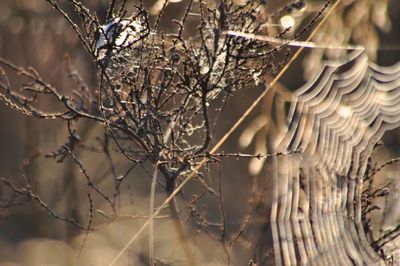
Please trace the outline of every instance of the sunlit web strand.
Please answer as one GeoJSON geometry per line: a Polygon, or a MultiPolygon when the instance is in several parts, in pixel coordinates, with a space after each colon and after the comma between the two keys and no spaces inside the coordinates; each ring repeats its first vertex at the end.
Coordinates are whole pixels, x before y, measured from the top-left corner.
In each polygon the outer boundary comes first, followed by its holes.
{"type": "MultiPolygon", "coordinates": [[[[268,42],[279,44],[283,44],[291,46],[307,48],[327,49],[348,50],[357,50],[362,51],[366,49],[367,47],[361,45],[343,44],[345,45],[327,44],[323,44],[315,42],[307,41],[298,41],[280,38],[277,38],[269,36],[260,35],[249,33],[229,30],[224,33],[227,35],[239,37],[256,40],[268,42]]],[[[382,45],[375,49],[381,51],[392,51],[400,50],[400,45],[393,45],[389,44],[387,45],[382,45]]]]}

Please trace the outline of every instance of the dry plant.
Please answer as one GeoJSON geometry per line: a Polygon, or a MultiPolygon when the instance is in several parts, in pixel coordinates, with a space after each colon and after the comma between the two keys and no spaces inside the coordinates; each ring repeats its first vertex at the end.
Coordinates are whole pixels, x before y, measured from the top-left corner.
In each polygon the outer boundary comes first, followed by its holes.
{"type": "MultiPolygon", "coordinates": [[[[278,8],[276,12],[269,13],[266,1],[196,1],[192,0],[182,1],[184,7],[172,17],[166,16],[171,1],[157,1],[151,8],[143,1],[134,2],[111,0],[104,23],[80,1],[72,0],[62,3],[55,0],[43,0],[55,9],[72,28],[97,69],[96,89],[87,84],[68,57],[64,59],[66,74],[75,86],[67,89],[56,88],[32,67],[24,68],[0,57],[0,99],[9,106],[28,116],[41,120],[53,120],[64,125],[68,133],[63,144],[49,154],[36,154],[22,163],[22,179],[2,178],[1,192],[3,209],[33,201],[53,217],[65,222],[84,233],[77,252],[83,254],[92,234],[124,220],[135,221],[145,218],[145,224],[134,227],[133,238],[126,227],[124,244],[102,259],[113,265],[120,265],[123,256],[128,257],[128,265],[139,263],[154,265],[196,265],[213,261],[206,255],[210,248],[196,242],[206,235],[217,250],[215,262],[221,264],[242,264],[257,265],[302,261],[320,251],[310,246],[308,255],[287,250],[288,244],[276,237],[275,220],[269,218],[274,209],[265,202],[259,179],[255,177],[251,180],[249,201],[244,203],[244,218],[238,223],[229,220],[226,208],[235,204],[225,202],[222,177],[222,161],[230,159],[277,160],[290,160],[305,151],[299,147],[278,149],[269,156],[264,149],[255,154],[218,152],[222,144],[263,98],[268,90],[273,87],[292,62],[296,60],[302,48],[293,55],[288,47],[290,42],[309,32],[333,1],[326,1],[306,23],[294,32],[290,39],[277,44],[246,36],[264,36],[274,34],[273,38],[279,39],[291,29],[271,30],[268,26],[279,13],[302,8],[302,1],[294,1],[278,8]],[[86,218],[66,215],[54,208],[40,196],[37,187],[29,173],[30,164],[40,157],[73,167],[84,178],[87,197],[85,209],[86,218]],[[228,100],[240,91],[256,87],[264,92],[254,101],[250,108],[221,140],[215,140],[215,129],[223,116],[228,100]],[[125,203],[131,199],[131,181],[139,171],[145,172],[150,189],[147,205],[143,210],[128,214],[126,210],[136,205],[125,203]],[[175,229],[176,240],[168,239],[168,255],[162,252],[157,240],[170,232],[160,232],[156,225],[161,219],[168,219],[173,224],[165,230],[175,229]],[[130,249],[134,242],[149,242],[144,252],[130,249]],[[92,164],[106,168],[102,181],[92,164]],[[10,82],[9,76],[17,74],[19,80],[16,85],[10,82]],[[144,240],[138,238],[148,225],[149,231],[144,240]],[[268,77],[277,73],[275,79],[268,84],[268,77]],[[164,22],[174,26],[163,29],[164,22]],[[52,102],[44,108],[42,102],[52,102]],[[102,164],[97,158],[106,158],[102,164]],[[245,255],[238,252],[249,249],[245,255]],[[262,236],[255,236],[261,230],[262,236]]],[[[294,98],[292,93],[277,89],[284,99],[277,99],[279,123],[275,130],[285,125],[285,100],[294,98]]],[[[374,208],[367,199],[380,195],[384,188],[373,189],[371,185],[365,192],[367,200],[362,202],[363,221],[368,219],[367,214],[374,208]]],[[[376,241],[375,248],[380,249],[388,235],[376,241]]],[[[271,174],[285,172],[283,176],[289,181],[286,170],[275,168],[271,174]]],[[[368,172],[364,182],[372,184],[373,178],[368,172]]],[[[281,237],[291,230],[280,228],[281,237]]],[[[320,28],[321,22],[308,39],[320,28]]]]}
{"type": "MultiPolygon", "coordinates": [[[[263,155],[228,154],[211,152],[213,133],[226,101],[237,91],[254,87],[265,88],[263,77],[268,73],[275,72],[284,64],[289,54],[284,45],[274,46],[264,42],[228,35],[226,31],[245,31],[251,33],[266,34],[263,24],[267,17],[265,1],[219,1],[215,3],[203,1],[186,1],[184,11],[172,20],[177,26],[169,32],[158,29],[169,1],[163,4],[155,16],[151,16],[142,1],[134,5],[126,1],[110,1],[106,22],[103,26],[95,14],[78,1],[70,0],[68,8],[53,0],[46,0],[72,28],[98,69],[98,88],[91,89],[70,62],[69,57],[65,58],[66,73],[76,86],[66,91],[52,86],[33,68],[22,68],[5,59],[0,59],[3,66],[1,70],[1,98],[8,106],[34,118],[62,121],[68,130],[68,135],[64,143],[56,150],[43,156],[61,163],[74,165],[86,181],[88,197],[88,216],[84,224],[78,219],[58,213],[40,197],[26,172],[21,185],[7,178],[2,179],[4,185],[11,190],[12,204],[21,204],[28,200],[36,202],[52,216],[66,222],[87,233],[119,219],[122,215],[118,205],[125,182],[137,168],[145,168],[151,178],[150,215],[155,209],[155,194],[158,187],[162,188],[168,196],[174,198],[177,193],[176,187],[189,175],[196,181],[196,192],[182,193],[182,208],[178,206],[175,200],[169,200],[168,208],[187,262],[194,266],[196,259],[188,243],[181,216],[185,215],[193,226],[220,240],[225,247],[228,263],[230,259],[230,248],[241,233],[227,235],[222,193],[212,186],[208,178],[215,179],[211,174],[211,166],[226,157],[242,158],[267,156],[263,155]],[[100,153],[108,159],[108,187],[101,186],[84,162],[93,158],[98,158],[100,153]],[[211,195],[220,207],[221,222],[216,223],[206,220],[206,210],[198,210],[197,206],[205,195],[211,195]],[[9,81],[7,71],[15,72],[23,83],[20,91],[9,81]],[[88,124],[97,129],[97,137],[87,136],[88,124]],[[100,225],[94,221],[98,215],[107,221],[100,225]],[[39,104],[50,99],[53,103],[44,108],[39,104]],[[124,167],[119,167],[116,157],[125,162],[124,167]]],[[[150,244],[148,258],[149,263],[155,264],[153,224],[149,232],[150,244]]],[[[297,36],[303,34],[309,28],[304,28],[297,36]]],[[[28,162],[40,155],[34,155],[28,162]]]]}

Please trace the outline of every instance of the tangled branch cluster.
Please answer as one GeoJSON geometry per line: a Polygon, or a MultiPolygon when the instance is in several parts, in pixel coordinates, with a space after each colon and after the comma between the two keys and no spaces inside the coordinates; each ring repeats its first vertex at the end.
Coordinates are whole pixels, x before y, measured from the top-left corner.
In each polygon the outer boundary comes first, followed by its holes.
{"type": "Polygon", "coordinates": [[[76,143],[79,139],[74,128],[78,120],[87,119],[105,126],[106,132],[117,144],[119,152],[124,154],[126,158],[135,163],[142,163],[146,161],[158,162],[163,173],[169,178],[173,179],[194,167],[199,159],[206,158],[212,136],[211,106],[217,109],[234,92],[240,89],[247,89],[259,84],[259,77],[272,69],[273,54],[278,50],[261,42],[225,35],[226,30],[243,31],[253,33],[262,31],[263,1],[250,1],[240,4],[229,1],[222,1],[218,4],[208,5],[201,1],[197,3],[189,1],[181,20],[174,21],[178,26],[176,31],[168,33],[157,31],[163,10],[157,18],[150,18],[148,13],[142,5],[135,6],[136,11],[132,16],[122,19],[109,16],[109,23],[112,27],[101,26],[97,18],[78,1],[70,1],[76,12],[82,19],[82,30],[55,1],[48,0],[70,23],[95,61],[99,71],[99,87],[95,92],[89,88],[71,65],[67,62],[68,75],[78,84],[71,95],[65,95],[58,89],[47,83],[33,68],[23,69],[2,58],[2,64],[7,66],[26,79],[22,94],[15,91],[8,82],[6,73],[2,70],[1,97],[8,105],[28,115],[41,119],[60,119],[67,122],[71,133],[68,143],[53,156],[66,157],[67,153],[75,153],[76,143]],[[58,104],[56,111],[41,110],[37,106],[38,98],[46,95],[54,96],[58,104]],[[189,18],[193,13],[197,13],[198,35],[185,31],[189,18]]]}
{"type": "MultiPolygon", "coordinates": [[[[56,0],[46,0],[70,25],[91,57],[98,71],[98,89],[90,88],[74,67],[65,59],[68,76],[76,86],[67,92],[50,84],[33,68],[22,68],[5,59],[0,59],[2,66],[0,76],[0,96],[3,102],[24,114],[39,119],[54,119],[65,123],[69,134],[63,145],[44,157],[53,158],[58,162],[71,161],[88,182],[90,215],[87,225],[82,225],[77,221],[57,214],[36,194],[27,179],[21,189],[5,178],[2,182],[18,196],[34,200],[54,217],[68,222],[81,229],[92,230],[93,204],[91,193],[97,195],[111,206],[113,214],[104,217],[118,217],[116,205],[119,189],[134,168],[140,165],[152,164],[165,180],[159,180],[158,175],[154,175],[169,195],[186,174],[191,173],[206,158],[212,163],[224,157],[223,153],[213,156],[210,152],[214,129],[226,100],[238,90],[247,90],[264,84],[261,79],[266,73],[274,71],[278,68],[273,62],[284,61],[287,55],[282,47],[274,47],[264,42],[228,35],[226,31],[243,31],[256,34],[266,33],[263,24],[266,20],[265,1],[219,1],[212,3],[201,1],[186,1],[184,12],[175,19],[176,28],[169,32],[161,31],[159,27],[167,5],[167,0],[157,16],[151,16],[142,3],[131,7],[133,14],[127,14],[127,1],[111,1],[106,23],[102,25],[97,17],[80,2],[73,0],[68,1],[75,11],[69,14],[56,0]],[[98,185],[84,163],[83,152],[103,154],[109,159],[110,176],[114,183],[114,191],[110,192],[98,185]],[[98,139],[87,141],[82,133],[87,125],[99,125],[102,131],[98,139]],[[8,70],[18,74],[24,82],[21,91],[13,87],[8,78],[8,70]],[[126,172],[118,168],[111,158],[117,155],[123,157],[129,166],[126,172]],[[50,99],[52,104],[43,109],[40,103],[44,99],[50,99]],[[193,32],[193,24],[197,29],[193,32]]],[[[222,203],[222,195],[211,188],[204,179],[204,174],[199,171],[196,176],[207,191],[211,191],[222,203]]],[[[191,216],[198,220],[198,224],[207,224],[193,207],[191,216]]],[[[178,211],[173,203],[169,205],[175,219],[178,211]]],[[[220,231],[225,231],[223,223],[220,231]]]]}
{"type": "Polygon", "coordinates": [[[140,19],[135,15],[132,22],[141,21],[144,34],[134,41],[128,47],[106,55],[102,62],[107,61],[101,68],[100,106],[102,116],[122,152],[132,161],[141,162],[148,160],[161,163],[160,166],[168,176],[179,175],[184,171],[193,169],[197,161],[205,157],[209,148],[212,137],[212,121],[210,111],[215,99],[223,99],[218,105],[236,90],[248,88],[258,83],[258,76],[271,69],[269,65],[272,60],[265,44],[224,35],[224,31],[229,29],[236,30],[240,29],[252,32],[260,31],[260,4],[249,2],[238,7],[230,3],[222,3],[214,9],[206,7],[203,3],[196,5],[189,3],[182,20],[176,23],[180,26],[177,33],[157,34],[157,29],[152,27],[146,14],[140,19]],[[184,38],[185,24],[192,9],[197,9],[200,15],[199,24],[199,35],[189,39],[184,38]]]}

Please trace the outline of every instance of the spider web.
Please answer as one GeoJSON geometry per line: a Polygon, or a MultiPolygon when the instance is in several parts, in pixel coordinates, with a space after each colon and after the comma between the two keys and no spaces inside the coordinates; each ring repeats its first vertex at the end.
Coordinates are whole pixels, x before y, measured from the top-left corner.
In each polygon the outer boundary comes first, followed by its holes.
{"type": "Polygon", "coordinates": [[[364,52],[356,51],[349,54],[343,61],[326,61],[318,74],[311,80],[293,94],[284,104],[288,106],[284,128],[274,140],[274,149],[278,152],[300,152],[287,156],[274,157],[274,188],[271,221],[274,245],[275,260],[277,265],[306,264],[337,265],[361,265],[384,264],[383,260],[372,248],[365,234],[361,217],[361,199],[363,178],[366,174],[368,162],[374,147],[386,131],[398,127],[400,122],[400,63],[386,68],[370,62],[364,52]]]}

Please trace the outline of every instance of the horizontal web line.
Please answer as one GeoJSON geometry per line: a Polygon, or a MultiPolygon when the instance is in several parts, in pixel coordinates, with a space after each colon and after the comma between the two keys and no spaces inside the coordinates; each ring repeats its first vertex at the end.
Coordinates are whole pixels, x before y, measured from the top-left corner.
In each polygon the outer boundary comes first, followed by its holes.
{"type": "MultiPolygon", "coordinates": [[[[338,45],[322,44],[314,42],[308,41],[297,41],[272,37],[270,36],[258,35],[250,33],[229,30],[224,32],[227,36],[228,35],[263,41],[274,43],[283,44],[300,47],[309,48],[331,49],[348,50],[362,50],[362,51],[366,49],[366,47],[361,45],[353,45],[349,44],[343,45],[338,45]]],[[[393,45],[389,46],[385,46],[377,48],[377,50],[400,50],[400,46],[393,45]]]]}

